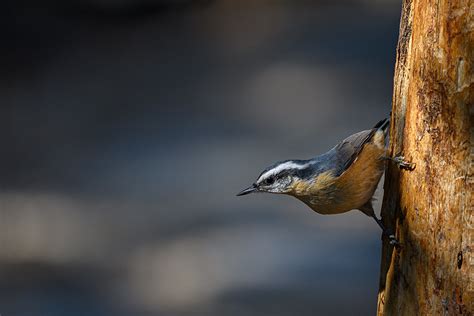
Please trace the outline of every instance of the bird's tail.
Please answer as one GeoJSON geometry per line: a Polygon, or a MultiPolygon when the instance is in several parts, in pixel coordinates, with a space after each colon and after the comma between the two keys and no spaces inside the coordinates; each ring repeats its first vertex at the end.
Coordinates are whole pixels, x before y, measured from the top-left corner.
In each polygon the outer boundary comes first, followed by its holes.
{"type": "MultiPolygon", "coordinates": [[[[389,131],[390,121],[390,116],[387,118],[385,118],[380,121],[375,125],[373,129],[374,129],[377,131],[383,131],[383,132],[386,138],[387,136],[389,131]]],[[[391,116],[391,111],[390,114],[391,116]]]]}
{"type": "Polygon", "coordinates": [[[385,132],[389,126],[390,123],[390,119],[388,118],[384,118],[384,119],[378,122],[373,128],[379,130],[381,130],[385,132]]]}
{"type": "Polygon", "coordinates": [[[377,123],[374,127],[373,130],[375,133],[379,131],[382,131],[384,136],[384,140],[385,146],[388,146],[388,137],[390,122],[390,118],[385,118],[377,123]]]}

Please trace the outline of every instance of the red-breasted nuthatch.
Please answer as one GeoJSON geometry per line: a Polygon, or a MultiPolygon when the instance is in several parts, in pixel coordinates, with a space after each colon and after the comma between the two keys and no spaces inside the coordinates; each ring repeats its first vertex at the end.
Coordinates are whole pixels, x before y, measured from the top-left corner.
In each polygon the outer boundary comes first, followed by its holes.
{"type": "MultiPolygon", "coordinates": [[[[395,237],[387,231],[382,223],[375,214],[372,204],[372,198],[385,168],[387,127],[389,126],[389,119],[384,119],[375,125],[372,129],[359,132],[348,137],[326,153],[308,160],[287,160],[279,162],[265,169],[253,185],[236,195],[240,196],[256,192],[264,192],[290,195],[296,197],[316,212],[322,214],[340,214],[356,209],[373,218],[382,229],[384,233],[388,235],[392,244],[397,244],[395,237]]],[[[399,163],[405,163],[401,158],[399,163]]]]}

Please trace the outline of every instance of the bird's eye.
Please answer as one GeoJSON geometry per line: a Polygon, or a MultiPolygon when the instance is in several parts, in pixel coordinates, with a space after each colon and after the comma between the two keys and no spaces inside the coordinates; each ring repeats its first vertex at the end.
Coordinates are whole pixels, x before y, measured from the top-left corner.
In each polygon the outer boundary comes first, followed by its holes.
{"type": "Polygon", "coordinates": [[[270,177],[266,179],[265,182],[266,185],[271,185],[275,182],[275,178],[274,177],[270,177]]]}

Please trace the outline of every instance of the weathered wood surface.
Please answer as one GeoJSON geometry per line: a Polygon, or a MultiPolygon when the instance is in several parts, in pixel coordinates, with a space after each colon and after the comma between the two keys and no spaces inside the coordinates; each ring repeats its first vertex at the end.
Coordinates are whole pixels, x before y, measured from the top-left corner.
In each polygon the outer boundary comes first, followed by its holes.
{"type": "Polygon", "coordinates": [[[394,82],[393,104],[391,127],[390,154],[403,153],[406,159],[416,164],[414,171],[399,170],[392,164],[387,167],[382,215],[385,225],[392,228],[403,245],[398,251],[383,240],[380,286],[378,301],[378,315],[474,315],[474,258],[473,253],[474,227],[473,185],[474,131],[473,126],[474,102],[474,0],[403,0],[394,82]]]}

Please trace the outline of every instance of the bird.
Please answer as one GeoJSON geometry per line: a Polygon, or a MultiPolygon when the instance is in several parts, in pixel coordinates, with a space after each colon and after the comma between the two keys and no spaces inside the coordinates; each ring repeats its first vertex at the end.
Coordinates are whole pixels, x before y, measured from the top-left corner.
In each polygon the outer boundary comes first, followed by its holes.
{"type": "MultiPolygon", "coordinates": [[[[374,193],[384,172],[387,159],[386,143],[390,119],[386,118],[377,123],[373,128],[356,133],[344,139],[334,147],[325,153],[307,160],[295,159],[280,161],[264,169],[252,185],[238,193],[237,197],[253,193],[263,193],[284,194],[292,196],[300,200],[317,213],[325,215],[344,213],[355,209],[374,219],[378,225],[389,238],[391,244],[399,244],[395,237],[375,214],[372,202],[374,193]]],[[[397,157],[399,163],[404,164],[403,159],[397,157]]]]}

